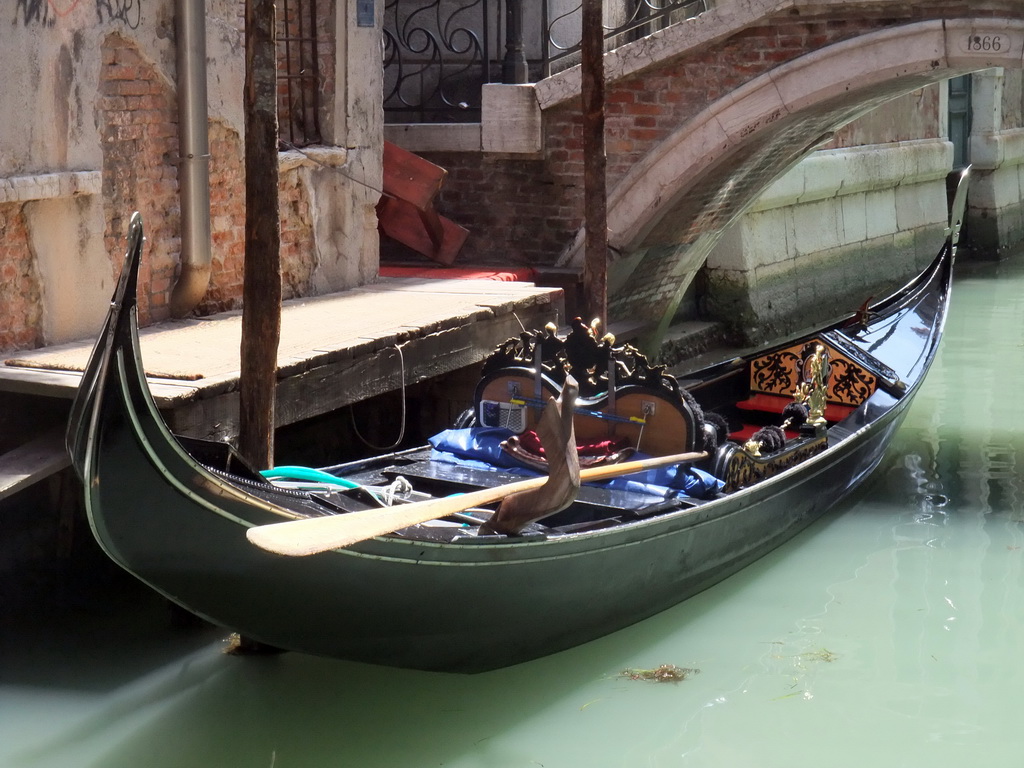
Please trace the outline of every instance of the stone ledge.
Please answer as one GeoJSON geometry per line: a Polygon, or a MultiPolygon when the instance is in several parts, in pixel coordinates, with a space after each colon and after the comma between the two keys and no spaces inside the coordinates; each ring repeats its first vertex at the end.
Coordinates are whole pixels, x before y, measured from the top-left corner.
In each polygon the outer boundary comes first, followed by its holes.
{"type": "Polygon", "coordinates": [[[952,144],[946,139],[927,139],[884,145],[871,145],[846,149],[820,151],[806,158],[792,170],[767,188],[753,205],[750,211],[762,211],[860,193],[887,190],[902,185],[913,185],[946,178],[952,164],[952,144]]]}
{"type": "Polygon", "coordinates": [[[538,154],[543,151],[543,120],[534,87],[526,85],[511,85],[492,84],[483,86],[482,109],[483,118],[481,142],[484,151],[497,153],[538,154]]]}
{"type": "Polygon", "coordinates": [[[1003,210],[1011,218],[1019,220],[1019,211],[1021,199],[1021,169],[1024,165],[1024,130],[1017,129],[997,134],[984,134],[972,137],[970,145],[971,159],[974,169],[969,198],[969,212],[973,222],[979,216],[983,219],[987,216],[1000,216],[1003,210]]]}
{"type": "Polygon", "coordinates": [[[0,203],[23,202],[71,197],[83,195],[100,194],[102,189],[102,175],[100,171],[69,171],[32,175],[0,178],[0,203]]]}
{"type": "Polygon", "coordinates": [[[970,156],[973,167],[977,170],[995,170],[1004,165],[1012,166],[1024,164],[1024,129],[1013,129],[993,133],[989,132],[972,135],[970,139],[970,156]]]}
{"type": "Polygon", "coordinates": [[[482,148],[482,128],[480,123],[437,124],[416,123],[418,124],[392,124],[384,126],[384,139],[412,152],[480,152],[482,148]]]}
{"type": "Polygon", "coordinates": [[[279,152],[279,173],[286,173],[298,167],[339,167],[344,166],[348,159],[348,150],[341,147],[316,146],[300,149],[296,149],[279,152]]]}

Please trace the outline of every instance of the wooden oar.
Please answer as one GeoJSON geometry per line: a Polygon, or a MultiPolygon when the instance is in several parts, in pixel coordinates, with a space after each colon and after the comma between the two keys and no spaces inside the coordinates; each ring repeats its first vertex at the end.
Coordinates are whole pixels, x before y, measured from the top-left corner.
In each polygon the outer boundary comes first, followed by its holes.
{"type": "MultiPolygon", "coordinates": [[[[512,494],[541,486],[547,481],[546,475],[458,495],[399,505],[382,509],[371,509],[337,515],[289,521],[248,528],[246,535],[250,542],[267,551],[289,556],[306,556],[347,546],[370,538],[471,508],[498,501],[512,494]]],[[[706,457],[706,453],[692,452],[588,468],[580,471],[580,481],[597,481],[634,473],[658,467],[697,461],[706,457]]]]}

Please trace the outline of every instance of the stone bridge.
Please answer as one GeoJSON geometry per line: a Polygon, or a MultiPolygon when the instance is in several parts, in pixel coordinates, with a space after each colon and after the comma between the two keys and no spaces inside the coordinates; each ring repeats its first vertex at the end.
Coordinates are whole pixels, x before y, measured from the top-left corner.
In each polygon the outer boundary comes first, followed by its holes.
{"type": "MultiPolygon", "coordinates": [[[[605,54],[608,164],[609,296],[610,319],[642,319],[657,340],[668,326],[686,288],[726,228],[751,205],[768,186],[851,121],[887,101],[945,79],[993,67],[1021,69],[1024,52],[1024,3],[1014,0],[896,2],[889,0],[721,0],[711,11],[605,54]]],[[[577,67],[527,86],[485,86],[479,151],[424,152],[451,172],[443,197],[448,214],[481,234],[471,260],[501,259],[569,267],[582,265],[582,130],[579,112],[580,71],[577,67]]]]}

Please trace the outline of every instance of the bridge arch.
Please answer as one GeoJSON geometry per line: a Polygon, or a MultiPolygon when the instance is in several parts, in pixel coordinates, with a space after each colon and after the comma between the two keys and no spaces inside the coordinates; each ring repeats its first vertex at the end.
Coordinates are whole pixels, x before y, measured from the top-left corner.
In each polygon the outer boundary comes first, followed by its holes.
{"type": "MultiPolygon", "coordinates": [[[[609,245],[617,255],[609,265],[609,314],[646,319],[655,329],[652,338],[660,338],[672,318],[686,288],[726,228],[742,214],[770,184],[829,139],[835,130],[891,99],[948,78],[993,67],[1020,68],[1024,57],[1024,20],[984,17],[925,21],[884,28],[826,46],[767,71],[707,107],[646,153],[610,190],[608,208],[609,245]]],[[[563,266],[582,264],[582,231],[560,261],[563,266]]]]}

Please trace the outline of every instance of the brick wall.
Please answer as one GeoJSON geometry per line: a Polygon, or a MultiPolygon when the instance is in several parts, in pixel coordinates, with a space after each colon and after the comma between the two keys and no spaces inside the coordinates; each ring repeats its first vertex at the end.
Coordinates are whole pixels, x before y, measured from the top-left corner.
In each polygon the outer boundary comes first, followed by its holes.
{"type": "MultiPolygon", "coordinates": [[[[180,255],[180,213],[176,158],[178,153],[177,108],[173,87],[162,78],[131,41],[119,35],[111,35],[104,44],[99,105],[103,139],[104,204],[107,221],[106,246],[116,266],[120,265],[128,219],[133,210],[142,211],[147,237],[146,256],[140,273],[139,318],[142,325],[168,318],[168,304],[180,255]]],[[[239,134],[221,121],[211,121],[209,130],[212,251],[210,287],[196,311],[203,315],[239,307],[242,293],[245,228],[245,189],[244,148],[239,134]]],[[[313,265],[313,233],[307,193],[297,174],[282,174],[280,182],[282,265],[285,299],[308,293],[313,265]]]]}
{"type": "Polygon", "coordinates": [[[245,226],[244,198],[245,194],[244,149],[240,135],[225,124],[215,121],[210,123],[209,141],[210,145],[211,277],[207,292],[197,309],[203,315],[235,308],[240,302],[242,291],[244,256],[245,226]]]}
{"type": "Polygon", "coordinates": [[[147,258],[143,261],[140,273],[139,318],[143,325],[169,316],[168,304],[180,246],[179,234],[180,226],[176,157],[178,152],[177,117],[174,92],[170,84],[140,52],[134,42],[115,32],[104,39],[97,108],[103,155],[103,199],[107,225],[105,237],[107,251],[118,269],[123,257],[128,220],[134,210],[142,213],[147,239],[147,258]]]}
{"type": "Polygon", "coordinates": [[[3,321],[0,325],[0,350],[20,349],[38,346],[42,338],[40,287],[28,240],[28,232],[21,202],[0,204],[0,232],[4,233],[0,241],[0,306],[3,310],[3,321]]]}
{"type": "Polygon", "coordinates": [[[281,212],[280,254],[283,285],[281,291],[284,300],[310,294],[312,274],[315,264],[311,245],[314,239],[308,191],[302,175],[298,170],[280,174],[279,205],[281,212]]]}
{"type": "MultiPolygon", "coordinates": [[[[448,176],[438,199],[438,208],[455,221],[469,228],[471,233],[459,258],[460,263],[491,265],[526,265],[547,263],[573,235],[580,214],[582,190],[578,178],[549,161],[515,159],[509,160],[479,154],[441,153],[430,155],[430,159],[448,171],[448,176]]],[[[411,252],[402,252],[402,256],[417,257],[411,252]]]]}
{"type": "MultiPolygon", "coordinates": [[[[13,27],[9,37],[30,54],[19,66],[28,70],[64,55],[74,38],[73,66],[65,78],[63,58],[56,77],[33,76],[40,82],[40,120],[52,120],[48,111],[55,99],[58,125],[52,142],[48,126],[36,127],[28,117],[24,154],[10,158],[5,173],[29,176],[83,169],[98,172],[91,188],[1,198],[0,272],[6,281],[0,311],[0,352],[43,344],[44,320],[52,319],[36,299],[59,300],[60,287],[44,286],[47,264],[59,270],[64,249],[43,252],[37,265],[30,243],[54,241],[34,237],[33,202],[91,194],[90,220],[76,223],[90,253],[101,261],[106,254],[113,273],[121,267],[129,218],[136,209],[144,218],[147,240],[140,277],[139,314],[142,325],[166,319],[181,257],[178,112],[173,34],[173,4],[160,2],[135,27],[116,21],[95,26],[85,10],[39,27],[39,32],[13,27]],[[58,124],[68,102],[76,125],[58,124]],[[51,79],[58,85],[56,94],[43,93],[51,79]],[[18,281],[17,301],[11,288],[18,281]]],[[[241,307],[244,253],[244,159],[241,123],[243,91],[238,87],[244,64],[244,2],[231,0],[227,6],[208,7],[217,17],[208,41],[211,117],[209,125],[212,244],[210,285],[196,312],[204,314],[241,307]]],[[[282,279],[285,299],[309,294],[314,288],[313,271],[320,267],[338,283],[317,279],[316,288],[341,289],[373,277],[377,252],[372,207],[362,203],[374,179],[374,140],[357,139],[352,155],[356,186],[354,210],[332,211],[326,222],[346,237],[327,232],[327,243],[315,243],[314,208],[323,181],[306,171],[282,171],[280,185],[282,279]]],[[[335,126],[336,0],[302,0],[314,8],[322,134],[329,143],[347,147],[345,131],[377,126],[375,119],[341,112],[344,124],[335,126]]],[[[353,57],[355,47],[380,52],[371,30],[348,36],[345,50],[353,57]]],[[[343,95],[372,99],[379,89],[358,80],[342,88],[343,95]]],[[[88,333],[95,320],[66,311],[73,333],[88,333]]],[[[327,187],[334,197],[344,194],[333,180],[327,187]]],[[[92,286],[105,295],[106,283],[92,286]]],[[[309,63],[296,53],[297,64],[309,63]]],[[[83,306],[96,306],[90,297],[83,306]]]]}
{"type": "MultiPolygon", "coordinates": [[[[583,218],[583,150],[579,100],[573,100],[544,112],[544,150],[542,159],[507,159],[480,153],[422,153],[450,172],[439,198],[439,210],[472,232],[459,259],[461,263],[543,265],[553,263],[581,227],[583,218]]],[[[892,19],[871,18],[854,20],[788,21],[746,29],[730,38],[680,58],[664,62],[633,77],[610,84],[606,91],[606,140],[608,185],[610,190],[647,153],[697,114],[747,81],[812,50],[894,24],[892,19]]],[[[416,257],[405,251],[402,258],[416,257]]]]}

